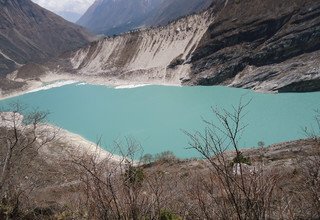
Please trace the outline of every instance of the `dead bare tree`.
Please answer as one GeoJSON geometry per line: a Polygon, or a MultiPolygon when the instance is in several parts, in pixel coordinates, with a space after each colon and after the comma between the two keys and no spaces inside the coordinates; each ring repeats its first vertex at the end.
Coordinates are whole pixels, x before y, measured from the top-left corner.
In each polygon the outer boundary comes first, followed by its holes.
{"type": "Polygon", "coordinates": [[[162,170],[158,170],[153,173],[148,174],[147,178],[146,179],[146,183],[150,193],[149,195],[151,200],[150,202],[151,204],[151,214],[150,218],[153,219],[157,216],[160,216],[162,208],[163,210],[164,208],[164,194],[166,193],[164,185],[165,181],[165,174],[162,170]]]}
{"type": "MultiPolygon", "coordinates": [[[[145,179],[145,174],[142,166],[141,165],[141,160],[143,152],[141,147],[139,143],[132,139],[126,138],[125,151],[121,150],[122,157],[126,159],[123,167],[123,183],[124,201],[126,201],[129,210],[128,211],[127,219],[131,219],[136,220],[140,219],[146,215],[146,210],[142,207],[147,207],[146,202],[147,204],[147,197],[143,193],[143,183],[145,179]]],[[[122,150],[122,144],[117,143],[117,148],[122,150]]]]}
{"type": "Polygon", "coordinates": [[[21,197],[27,195],[29,191],[33,189],[32,185],[34,181],[29,177],[31,164],[37,156],[40,148],[52,141],[55,137],[56,133],[51,130],[49,132],[42,124],[46,120],[48,113],[35,110],[26,113],[26,108],[19,103],[12,103],[9,111],[0,113],[1,130],[0,141],[1,152],[0,157],[0,203],[6,207],[10,207],[11,211],[6,213],[13,216],[19,212],[20,200],[21,197]],[[21,116],[23,112],[26,116],[21,116]]]}
{"type": "Polygon", "coordinates": [[[305,134],[306,137],[311,139],[315,141],[319,144],[320,142],[320,110],[315,110],[314,113],[315,111],[314,121],[315,125],[314,126],[306,127],[303,130],[305,134]]]}
{"type": "Polygon", "coordinates": [[[204,217],[211,219],[217,218],[222,219],[266,219],[270,217],[272,210],[271,205],[277,178],[274,173],[264,170],[263,165],[249,166],[250,160],[243,155],[240,149],[239,142],[242,133],[247,125],[242,124],[243,118],[246,114],[244,110],[250,102],[244,103],[241,102],[237,107],[233,107],[233,111],[213,109],[214,114],[219,121],[219,125],[206,121],[207,126],[204,133],[197,132],[196,134],[185,133],[190,137],[190,144],[191,148],[197,150],[208,162],[208,168],[211,174],[210,178],[204,182],[202,188],[208,195],[198,199],[204,217]],[[234,149],[234,154],[227,155],[226,150],[234,149]],[[210,203],[215,203],[215,209],[210,203]]]}
{"type": "Polygon", "coordinates": [[[308,144],[316,146],[314,151],[309,155],[305,156],[301,156],[296,160],[297,166],[298,171],[302,178],[300,182],[301,183],[297,191],[296,196],[304,205],[302,206],[304,215],[311,219],[316,219],[320,218],[320,112],[318,109],[314,117],[315,126],[309,128],[305,128],[304,130],[307,138],[310,140],[308,144]]]}
{"type": "Polygon", "coordinates": [[[116,143],[116,148],[121,152],[122,156],[115,160],[115,158],[106,158],[102,161],[98,161],[96,155],[90,155],[82,156],[78,159],[73,159],[72,163],[76,164],[79,168],[81,179],[84,184],[84,190],[86,197],[86,210],[88,211],[90,219],[139,219],[146,214],[148,205],[146,204],[148,199],[143,192],[142,184],[145,178],[143,168],[140,166],[139,161],[141,154],[137,156],[141,149],[137,143],[131,139],[126,139],[126,145],[124,149],[122,143],[116,143]]]}
{"type": "Polygon", "coordinates": [[[303,197],[302,201],[304,201],[306,205],[304,206],[305,208],[304,212],[305,216],[309,216],[311,220],[312,219],[316,219],[320,217],[320,149],[317,153],[304,159],[299,161],[299,166],[300,172],[302,176],[302,187],[304,193],[302,194],[300,191],[300,196],[302,195],[303,197]]]}
{"type": "Polygon", "coordinates": [[[107,158],[102,161],[98,161],[97,155],[92,155],[84,154],[86,155],[76,156],[71,161],[78,169],[80,180],[83,184],[80,188],[80,190],[84,195],[84,200],[82,209],[87,213],[89,219],[122,219],[122,211],[118,190],[119,181],[118,177],[119,169],[119,164],[115,163],[112,163],[111,158],[107,158]]]}

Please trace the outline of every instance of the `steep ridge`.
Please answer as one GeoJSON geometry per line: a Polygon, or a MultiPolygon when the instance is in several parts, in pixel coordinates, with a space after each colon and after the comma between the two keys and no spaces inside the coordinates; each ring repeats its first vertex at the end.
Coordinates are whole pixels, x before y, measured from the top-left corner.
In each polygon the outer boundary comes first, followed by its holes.
{"type": "Polygon", "coordinates": [[[285,92],[294,91],[302,92],[320,90],[320,20],[320,2],[312,0],[239,0],[229,0],[211,25],[192,57],[192,72],[189,79],[184,82],[185,84],[214,85],[222,84],[265,91],[281,91],[285,92]]]}
{"type": "Polygon", "coordinates": [[[213,0],[152,0],[97,0],[78,21],[77,23],[87,28],[93,32],[99,34],[104,34],[109,36],[126,32],[137,28],[164,25],[171,21],[183,16],[192,14],[206,9],[209,7],[213,0]]]}
{"type": "Polygon", "coordinates": [[[55,69],[55,72],[75,73],[78,76],[102,76],[111,80],[121,80],[130,83],[151,83],[180,84],[180,79],[186,76],[189,71],[190,67],[187,63],[200,40],[207,29],[213,18],[211,12],[207,11],[200,14],[189,16],[171,23],[167,26],[158,28],[148,29],[137,31],[114,37],[109,37],[93,43],[89,46],[69,54],[64,57],[60,60],[50,64],[50,69],[55,69]],[[62,66],[62,59],[64,64],[62,66]]]}
{"type": "Polygon", "coordinates": [[[60,17],[40,7],[29,0],[0,0],[0,76],[3,75],[28,62],[40,62],[52,57],[56,56],[64,52],[81,47],[90,41],[92,36],[82,28],[78,26],[66,21],[60,17]]]}

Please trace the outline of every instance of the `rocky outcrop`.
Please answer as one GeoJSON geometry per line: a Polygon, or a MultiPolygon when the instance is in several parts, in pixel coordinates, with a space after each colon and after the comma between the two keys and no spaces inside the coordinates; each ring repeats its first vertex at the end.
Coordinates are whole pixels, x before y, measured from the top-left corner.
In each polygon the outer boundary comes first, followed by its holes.
{"type": "Polygon", "coordinates": [[[28,0],[0,0],[0,76],[10,72],[16,68],[28,62],[41,62],[64,52],[83,46],[91,40],[93,37],[82,28],[78,26],[66,21],[60,17],[44,9],[28,0]]]}
{"type": "Polygon", "coordinates": [[[320,65],[320,2],[312,0],[296,0],[292,1],[280,0],[246,0],[234,1],[230,0],[219,13],[202,40],[200,45],[193,54],[191,61],[192,69],[189,79],[184,81],[185,84],[194,85],[228,85],[265,91],[278,91],[283,92],[296,91],[300,92],[309,91],[319,91],[320,65]]]}

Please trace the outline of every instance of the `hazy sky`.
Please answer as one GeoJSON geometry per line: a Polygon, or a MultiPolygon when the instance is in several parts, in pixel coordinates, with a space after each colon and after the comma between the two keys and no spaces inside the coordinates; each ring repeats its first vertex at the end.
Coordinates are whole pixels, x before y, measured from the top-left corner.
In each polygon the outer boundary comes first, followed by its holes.
{"type": "Polygon", "coordinates": [[[95,0],[31,0],[34,2],[47,9],[57,13],[60,12],[71,12],[79,14],[83,14],[94,1],[95,0]]]}

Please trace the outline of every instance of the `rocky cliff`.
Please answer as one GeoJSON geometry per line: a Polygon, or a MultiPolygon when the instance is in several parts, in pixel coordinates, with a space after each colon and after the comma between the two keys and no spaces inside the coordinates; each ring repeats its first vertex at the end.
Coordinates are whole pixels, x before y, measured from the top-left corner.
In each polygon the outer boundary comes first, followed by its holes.
{"type": "Polygon", "coordinates": [[[0,0],[0,75],[10,72],[21,65],[30,62],[39,62],[58,55],[66,51],[74,49],[82,46],[89,42],[92,36],[82,28],[78,26],[66,21],[60,17],[44,9],[28,0],[0,0]]]}
{"type": "Polygon", "coordinates": [[[320,90],[320,50],[320,2],[312,0],[295,0],[291,1],[281,0],[240,0],[236,1],[230,0],[217,16],[202,39],[201,44],[193,54],[191,62],[192,66],[192,72],[186,84],[213,85],[221,84],[266,91],[296,91],[300,92],[320,90]]]}

